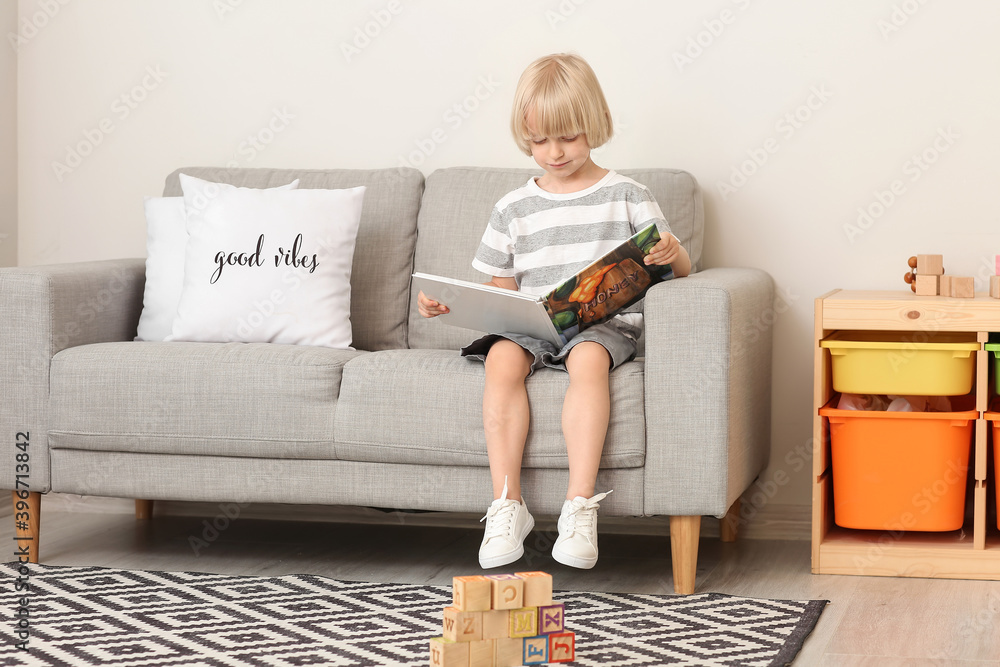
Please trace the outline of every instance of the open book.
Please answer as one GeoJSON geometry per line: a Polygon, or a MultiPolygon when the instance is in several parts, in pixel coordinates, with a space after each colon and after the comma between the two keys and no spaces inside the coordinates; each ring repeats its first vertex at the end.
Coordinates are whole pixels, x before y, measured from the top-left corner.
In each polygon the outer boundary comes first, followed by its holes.
{"type": "Polygon", "coordinates": [[[674,277],[670,265],[644,265],[644,258],[661,238],[654,222],[559,285],[546,296],[534,296],[493,286],[420,273],[413,273],[414,283],[426,296],[448,306],[450,312],[439,316],[445,324],[487,332],[524,333],[561,347],[573,336],[590,326],[606,321],[618,312],[642,298],[651,285],[674,277]]]}

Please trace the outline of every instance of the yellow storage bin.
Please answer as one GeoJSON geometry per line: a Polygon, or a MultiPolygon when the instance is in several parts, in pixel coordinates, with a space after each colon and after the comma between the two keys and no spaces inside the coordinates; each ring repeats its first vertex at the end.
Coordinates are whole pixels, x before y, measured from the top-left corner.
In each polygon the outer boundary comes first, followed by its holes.
{"type": "Polygon", "coordinates": [[[973,386],[977,352],[981,346],[971,334],[913,332],[839,331],[821,341],[821,346],[829,349],[832,357],[832,381],[834,390],[841,393],[956,396],[969,393],[973,386]]]}

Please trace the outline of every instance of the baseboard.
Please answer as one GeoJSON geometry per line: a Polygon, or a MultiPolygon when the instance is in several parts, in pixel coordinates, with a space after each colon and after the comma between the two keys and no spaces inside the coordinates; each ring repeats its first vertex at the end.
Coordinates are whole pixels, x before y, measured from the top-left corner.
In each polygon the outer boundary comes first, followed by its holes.
{"type": "MultiPolygon", "coordinates": [[[[218,515],[268,520],[410,525],[479,528],[481,513],[413,512],[388,512],[372,508],[345,506],[266,504],[257,503],[241,506],[225,503],[158,501],[154,505],[154,516],[195,516],[212,517],[218,515]]],[[[737,536],[742,539],[779,540],[809,540],[811,536],[811,510],[809,506],[771,503],[756,507],[744,504],[737,536]]],[[[43,498],[43,510],[50,511],[129,514],[134,513],[134,500],[127,499],[48,493],[43,498]]],[[[611,533],[669,535],[669,518],[665,516],[651,517],[600,517],[600,530],[611,533]]],[[[719,520],[712,517],[702,517],[701,537],[719,537],[719,520]]],[[[544,530],[555,526],[555,517],[536,517],[536,524],[544,530]]]]}

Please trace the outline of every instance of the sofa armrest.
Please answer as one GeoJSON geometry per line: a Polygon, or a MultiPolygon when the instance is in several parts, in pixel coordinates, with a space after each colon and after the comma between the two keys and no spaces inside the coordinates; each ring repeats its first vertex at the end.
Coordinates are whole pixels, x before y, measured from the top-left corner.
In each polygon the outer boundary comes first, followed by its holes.
{"type": "Polygon", "coordinates": [[[770,454],[771,332],[776,312],[773,302],[773,282],[768,274],[758,269],[715,268],[654,286],[645,297],[645,405],[646,413],[645,514],[721,516],[765,468],[770,454]]]}
{"type": "Polygon", "coordinates": [[[0,462],[0,489],[15,489],[15,444],[18,432],[29,435],[30,490],[44,492],[50,489],[47,433],[48,427],[49,375],[51,358],[61,350],[91,343],[132,340],[135,336],[143,299],[145,259],[125,259],[46,266],[0,269],[0,406],[0,437],[5,459],[0,462]]]}

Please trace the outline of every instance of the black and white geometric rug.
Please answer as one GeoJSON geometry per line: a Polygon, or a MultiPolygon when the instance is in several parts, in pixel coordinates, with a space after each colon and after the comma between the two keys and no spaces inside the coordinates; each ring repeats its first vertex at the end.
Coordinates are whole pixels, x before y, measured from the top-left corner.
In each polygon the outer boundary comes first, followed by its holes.
{"type": "MultiPolygon", "coordinates": [[[[89,567],[28,565],[29,598],[16,591],[18,564],[6,563],[2,569],[3,635],[0,639],[0,667],[39,666],[82,667],[101,664],[118,667],[292,667],[316,666],[365,667],[428,664],[429,638],[441,635],[442,609],[452,602],[449,586],[363,583],[333,580],[311,575],[260,577],[196,573],[131,571],[89,567]],[[16,649],[18,620],[27,609],[27,652],[16,649]]],[[[565,603],[566,628],[576,633],[577,658],[573,665],[612,667],[670,665],[783,665],[791,663],[818,619],[827,601],[792,601],[743,598],[711,593],[686,596],[664,596],[556,591],[554,598],[565,603]]]]}

